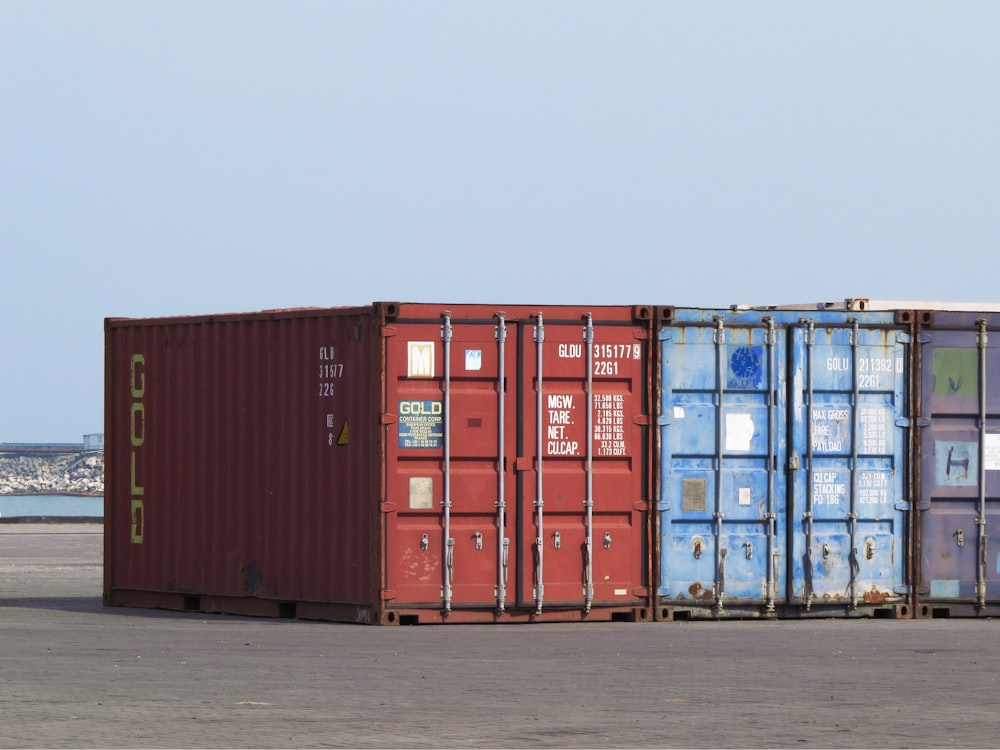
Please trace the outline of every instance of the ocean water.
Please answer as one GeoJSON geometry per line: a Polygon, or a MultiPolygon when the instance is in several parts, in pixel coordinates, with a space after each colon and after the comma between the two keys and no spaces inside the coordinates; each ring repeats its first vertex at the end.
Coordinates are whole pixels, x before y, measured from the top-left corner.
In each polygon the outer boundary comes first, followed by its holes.
{"type": "Polygon", "coordinates": [[[0,495],[0,520],[18,517],[37,517],[64,518],[93,517],[104,518],[104,497],[85,497],[62,495],[0,495]]]}

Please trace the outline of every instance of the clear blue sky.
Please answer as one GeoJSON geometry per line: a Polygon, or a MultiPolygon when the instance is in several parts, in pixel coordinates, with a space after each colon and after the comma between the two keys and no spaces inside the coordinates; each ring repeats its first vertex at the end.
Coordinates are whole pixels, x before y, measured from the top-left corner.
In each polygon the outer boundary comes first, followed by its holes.
{"type": "Polygon", "coordinates": [[[669,304],[705,307],[867,297],[886,299],[1000,301],[994,279],[1000,242],[1000,3],[996,2],[187,2],[0,2],[0,231],[2,340],[0,442],[76,441],[103,428],[103,318],[362,304],[378,300],[499,303],[669,304]]]}

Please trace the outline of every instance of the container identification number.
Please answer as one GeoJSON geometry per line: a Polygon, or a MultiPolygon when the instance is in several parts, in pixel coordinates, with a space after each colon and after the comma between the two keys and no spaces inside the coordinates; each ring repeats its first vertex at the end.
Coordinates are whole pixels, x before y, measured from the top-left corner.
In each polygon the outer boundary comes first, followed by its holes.
{"type": "MultiPolygon", "coordinates": [[[[877,357],[862,357],[857,360],[857,371],[858,387],[868,389],[877,389],[892,384],[892,375],[902,373],[904,369],[904,362],[902,358],[877,357]]],[[[851,372],[851,357],[827,357],[826,362],[826,370],[832,372],[851,372]]]]}
{"type": "Polygon", "coordinates": [[[334,397],[335,393],[334,385],[336,380],[343,378],[344,374],[344,364],[336,361],[336,348],[333,344],[319,347],[319,397],[324,398],[334,397]]]}
{"type": "MultiPolygon", "coordinates": [[[[617,376],[620,371],[619,363],[624,360],[641,360],[641,345],[637,343],[631,344],[604,344],[594,343],[592,353],[594,362],[593,367],[593,375],[598,376],[617,376]]],[[[585,344],[575,344],[563,343],[558,345],[557,350],[558,356],[563,359],[580,359],[584,357],[585,351],[585,344]]]]}

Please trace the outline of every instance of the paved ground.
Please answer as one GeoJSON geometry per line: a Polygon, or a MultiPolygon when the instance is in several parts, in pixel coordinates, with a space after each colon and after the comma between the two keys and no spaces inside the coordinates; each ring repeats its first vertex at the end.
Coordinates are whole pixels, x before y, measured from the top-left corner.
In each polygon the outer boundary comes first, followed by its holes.
{"type": "Polygon", "coordinates": [[[435,626],[388,628],[101,608],[101,527],[0,524],[0,747],[505,747],[790,747],[1000,747],[1000,622],[990,620],[618,623],[515,626],[435,626]]]}

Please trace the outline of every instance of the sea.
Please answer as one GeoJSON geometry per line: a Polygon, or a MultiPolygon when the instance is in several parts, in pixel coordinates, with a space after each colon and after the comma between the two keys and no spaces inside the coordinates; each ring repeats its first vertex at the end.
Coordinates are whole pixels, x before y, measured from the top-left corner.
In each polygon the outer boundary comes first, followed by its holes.
{"type": "Polygon", "coordinates": [[[0,522],[17,518],[38,518],[75,520],[81,518],[98,519],[104,517],[104,496],[44,495],[0,495],[0,522]]]}

